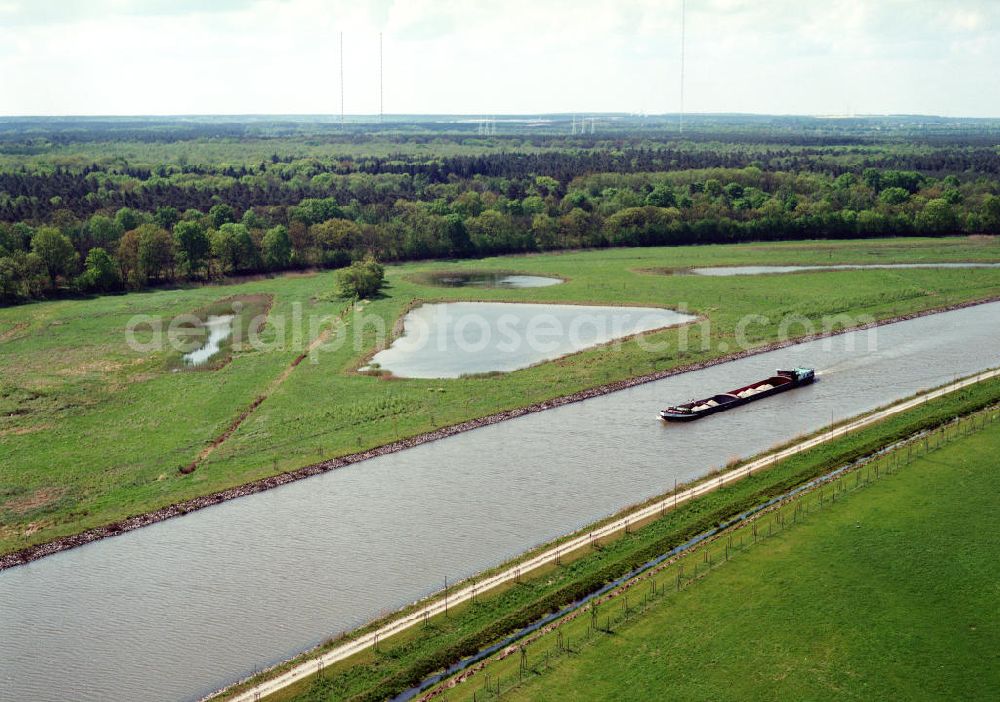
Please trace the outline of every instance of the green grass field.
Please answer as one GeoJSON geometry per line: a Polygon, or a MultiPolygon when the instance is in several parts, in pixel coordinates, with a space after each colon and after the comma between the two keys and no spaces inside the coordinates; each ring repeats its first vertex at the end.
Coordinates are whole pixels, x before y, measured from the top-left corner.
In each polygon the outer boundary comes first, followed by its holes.
{"type": "Polygon", "coordinates": [[[729,279],[647,273],[650,269],[734,264],[1000,261],[1000,244],[989,238],[878,240],[647,249],[621,249],[389,266],[386,294],[364,307],[388,329],[414,300],[486,300],[678,306],[705,316],[712,326],[660,332],[653,339],[670,341],[668,350],[650,354],[632,340],[618,350],[600,348],[506,375],[448,380],[384,380],[352,372],[375,347],[372,326],[360,331],[348,315],[344,334],[350,342],[335,350],[319,350],[317,364],[306,361],[287,372],[301,350],[286,333],[285,346],[239,352],[217,371],[176,371],[175,351],[136,352],[125,345],[125,329],[134,314],[163,319],[199,310],[230,296],[266,294],[274,297],[263,339],[276,341],[280,319],[291,319],[298,304],[305,318],[315,315],[322,325],[302,331],[306,343],[346,310],[347,303],[334,297],[333,273],[295,274],[228,285],[165,290],[83,300],[64,300],[0,309],[0,552],[7,552],[245,482],[465,420],[633,376],[716,357],[732,349],[737,321],[749,313],[768,315],[770,323],[753,326],[752,344],[774,341],[782,316],[797,313],[817,322],[829,314],[880,318],[1000,295],[1000,270],[938,270],[854,271],[729,279]],[[562,276],[569,282],[548,289],[492,290],[431,287],[418,282],[423,272],[462,269],[508,270],[562,276]],[[270,395],[248,420],[191,475],[180,474],[262,392],[270,395]],[[677,349],[681,333],[688,333],[689,350],[677,349]]]}
{"type": "MultiPolygon", "coordinates": [[[[712,570],[705,578],[653,603],[649,609],[606,633],[598,633],[548,667],[536,675],[528,675],[523,685],[502,695],[507,700],[678,699],[750,700],[755,699],[822,699],[993,700],[1000,686],[1000,615],[997,608],[999,545],[992,528],[1000,514],[996,495],[1000,487],[1000,425],[995,422],[981,432],[956,440],[860,490],[847,490],[836,503],[827,490],[826,507],[801,514],[796,523],[712,570]]],[[[450,695],[443,699],[471,699],[479,680],[450,695]]],[[[478,700],[495,698],[479,689],[478,700]]]]}

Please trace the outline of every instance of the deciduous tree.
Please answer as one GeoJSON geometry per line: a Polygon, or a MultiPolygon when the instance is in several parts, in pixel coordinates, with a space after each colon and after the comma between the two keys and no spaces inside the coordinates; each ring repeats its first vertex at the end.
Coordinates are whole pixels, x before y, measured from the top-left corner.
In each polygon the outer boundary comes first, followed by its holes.
{"type": "Polygon", "coordinates": [[[983,224],[988,232],[994,234],[1000,234],[1000,197],[990,195],[985,198],[982,209],[983,224]]]}
{"type": "Polygon", "coordinates": [[[368,298],[376,294],[384,284],[384,269],[374,258],[368,258],[363,261],[356,261],[349,266],[338,271],[336,278],[339,292],[342,297],[368,298]]]}
{"type": "Polygon", "coordinates": [[[137,229],[138,235],[138,263],[143,275],[146,279],[172,276],[175,261],[174,246],[173,238],[166,230],[153,224],[143,224],[137,229]]]}
{"type": "Polygon", "coordinates": [[[226,224],[235,222],[236,219],[235,212],[230,205],[224,203],[220,203],[213,206],[209,211],[209,216],[213,227],[217,229],[226,224]]]}
{"type": "Polygon", "coordinates": [[[199,221],[184,220],[179,222],[174,226],[173,235],[180,262],[188,274],[195,274],[204,268],[211,250],[211,246],[208,235],[204,228],[199,221]]]}
{"type": "Polygon", "coordinates": [[[32,250],[40,259],[48,275],[51,289],[55,289],[58,276],[67,276],[75,272],[78,261],[78,256],[69,238],[53,227],[42,227],[36,231],[32,241],[32,250]]]}
{"type": "Polygon", "coordinates": [[[279,270],[287,267],[291,261],[292,251],[291,241],[287,229],[283,226],[279,225],[267,231],[262,239],[262,255],[265,266],[271,270],[279,270]]]}
{"type": "Polygon", "coordinates": [[[118,268],[113,258],[101,246],[90,249],[86,259],[84,272],[80,278],[83,289],[100,292],[108,292],[120,289],[121,283],[118,268]]]}
{"type": "Polygon", "coordinates": [[[917,216],[915,222],[918,229],[923,233],[946,234],[955,233],[958,228],[958,222],[951,205],[945,199],[932,199],[926,203],[923,209],[917,216]]]}

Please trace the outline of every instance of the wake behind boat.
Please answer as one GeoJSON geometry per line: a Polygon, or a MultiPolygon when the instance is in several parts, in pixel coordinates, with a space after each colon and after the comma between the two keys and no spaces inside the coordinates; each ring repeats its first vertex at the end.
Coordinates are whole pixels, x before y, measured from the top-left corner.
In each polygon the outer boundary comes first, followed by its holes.
{"type": "Polygon", "coordinates": [[[726,410],[797,387],[812,383],[815,379],[815,369],[797,367],[791,370],[778,370],[774,376],[731,391],[700,400],[696,400],[664,409],[659,414],[660,418],[667,421],[691,421],[707,415],[726,410]]]}

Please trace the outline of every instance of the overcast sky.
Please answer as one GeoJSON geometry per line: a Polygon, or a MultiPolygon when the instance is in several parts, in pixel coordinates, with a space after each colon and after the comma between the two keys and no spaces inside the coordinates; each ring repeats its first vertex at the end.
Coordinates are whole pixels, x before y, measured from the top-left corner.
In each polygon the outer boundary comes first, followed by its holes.
{"type": "MultiPolygon", "coordinates": [[[[394,113],[676,112],[680,105],[680,0],[0,0],[0,114],[324,114],[340,112],[339,31],[345,38],[345,107],[347,114],[370,114],[378,111],[378,32],[384,32],[385,112],[394,113]]],[[[686,108],[690,112],[746,112],[780,114],[910,113],[1000,117],[1000,0],[688,0],[686,108]]]]}

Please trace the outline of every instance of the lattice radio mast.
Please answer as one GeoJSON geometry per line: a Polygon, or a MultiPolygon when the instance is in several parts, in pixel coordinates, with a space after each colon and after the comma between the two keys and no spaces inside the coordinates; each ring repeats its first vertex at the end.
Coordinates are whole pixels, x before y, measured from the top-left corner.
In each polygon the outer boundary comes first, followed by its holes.
{"type": "Polygon", "coordinates": [[[344,43],[343,32],[339,32],[339,47],[340,69],[340,123],[343,128],[345,122],[344,101],[344,43]]]}
{"type": "Polygon", "coordinates": [[[686,0],[682,0],[681,44],[680,81],[680,117],[679,128],[681,134],[684,130],[685,105],[684,102],[685,76],[685,58],[686,26],[686,0]]]}
{"type": "Polygon", "coordinates": [[[381,125],[383,119],[383,101],[384,97],[383,80],[383,36],[381,31],[379,34],[379,118],[378,120],[381,125]]]}

